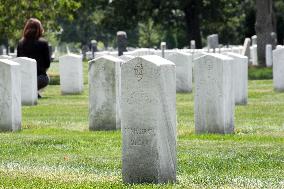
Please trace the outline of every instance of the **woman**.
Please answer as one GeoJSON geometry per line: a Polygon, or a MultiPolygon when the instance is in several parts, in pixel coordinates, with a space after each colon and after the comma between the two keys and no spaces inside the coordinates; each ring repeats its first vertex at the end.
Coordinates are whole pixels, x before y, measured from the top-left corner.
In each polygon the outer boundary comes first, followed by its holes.
{"type": "MultiPolygon", "coordinates": [[[[37,61],[37,72],[38,86],[38,90],[39,90],[47,86],[49,82],[49,78],[46,72],[50,66],[50,58],[48,42],[42,38],[43,33],[44,31],[41,23],[38,19],[32,18],[30,18],[26,23],[25,27],[24,27],[22,39],[19,42],[17,49],[17,57],[26,57],[34,59],[37,61]]],[[[39,98],[41,97],[39,94],[39,98]]]]}

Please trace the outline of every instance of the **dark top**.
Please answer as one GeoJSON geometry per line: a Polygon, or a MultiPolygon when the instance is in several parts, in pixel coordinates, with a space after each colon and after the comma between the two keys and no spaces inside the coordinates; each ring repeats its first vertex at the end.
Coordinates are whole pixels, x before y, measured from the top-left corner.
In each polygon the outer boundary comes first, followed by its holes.
{"type": "Polygon", "coordinates": [[[50,58],[48,42],[42,38],[41,38],[37,40],[25,40],[21,39],[19,42],[17,49],[17,57],[26,57],[34,59],[37,61],[37,75],[47,75],[46,73],[48,68],[50,67],[50,58]]]}

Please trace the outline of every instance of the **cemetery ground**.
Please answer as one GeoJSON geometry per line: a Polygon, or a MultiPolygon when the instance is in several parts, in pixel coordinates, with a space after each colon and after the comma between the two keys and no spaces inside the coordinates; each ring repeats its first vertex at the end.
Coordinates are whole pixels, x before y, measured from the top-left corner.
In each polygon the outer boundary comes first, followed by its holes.
{"type": "MultiPolygon", "coordinates": [[[[88,106],[87,63],[84,62],[85,85],[84,93],[80,95],[60,95],[60,85],[51,85],[46,88],[37,106],[26,106],[22,108],[22,131],[11,133],[0,133],[0,188],[127,188],[131,187],[138,188],[245,188],[284,188],[284,93],[274,92],[271,80],[250,80],[248,106],[236,106],[235,115],[235,135],[195,135],[194,130],[194,106],[192,93],[177,93],[177,104],[178,135],[177,144],[177,183],[164,185],[143,184],[139,185],[126,185],[122,183],[121,166],[122,141],[120,131],[88,131],[88,106]]],[[[56,74],[58,70],[58,63],[53,63],[50,73],[56,74]]]]}

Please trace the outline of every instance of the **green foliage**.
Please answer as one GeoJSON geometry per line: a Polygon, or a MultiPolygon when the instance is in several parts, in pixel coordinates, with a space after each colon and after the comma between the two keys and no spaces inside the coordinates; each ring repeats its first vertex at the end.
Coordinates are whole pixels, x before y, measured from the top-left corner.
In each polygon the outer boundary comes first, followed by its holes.
{"type": "Polygon", "coordinates": [[[153,48],[154,46],[158,47],[161,40],[160,38],[161,34],[161,33],[159,25],[155,25],[153,20],[152,19],[148,19],[145,23],[139,23],[139,46],[142,47],[153,48]]]}
{"type": "MultiPolygon", "coordinates": [[[[128,46],[134,47],[141,46],[141,47],[156,46],[162,41],[166,41],[169,48],[182,48],[189,45],[191,39],[198,37],[204,44],[208,35],[214,33],[219,33],[220,44],[242,44],[245,37],[250,37],[255,34],[254,28],[255,20],[255,4],[254,0],[187,0],[180,1],[176,0],[131,0],[81,0],[77,1],[73,0],[60,0],[56,1],[50,0],[36,0],[32,1],[28,0],[17,1],[5,0],[0,2],[0,42],[12,46],[20,39],[25,20],[31,17],[35,17],[41,20],[46,32],[46,36],[50,41],[54,45],[58,44],[58,40],[61,42],[74,42],[89,46],[89,42],[94,39],[103,43],[105,47],[116,47],[116,32],[122,30],[127,32],[128,40],[128,46]],[[187,16],[197,18],[189,22],[187,16]],[[150,29],[154,31],[149,33],[150,29]]],[[[283,40],[284,18],[283,14],[284,8],[284,4],[283,0],[274,0],[277,20],[277,27],[278,39],[281,44],[283,40]]]]}
{"type": "Polygon", "coordinates": [[[80,4],[73,0],[60,0],[56,1],[50,0],[35,0],[31,2],[30,0],[22,0],[17,2],[10,0],[1,1],[0,8],[0,31],[1,41],[7,44],[8,39],[12,39],[16,43],[20,36],[26,20],[32,17],[38,18],[42,23],[46,31],[50,31],[58,29],[58,25],[56,21],[56,17],[67,17],[70,19],[74,18],[71,13],[73,10],[77,9],[80,4]]]}

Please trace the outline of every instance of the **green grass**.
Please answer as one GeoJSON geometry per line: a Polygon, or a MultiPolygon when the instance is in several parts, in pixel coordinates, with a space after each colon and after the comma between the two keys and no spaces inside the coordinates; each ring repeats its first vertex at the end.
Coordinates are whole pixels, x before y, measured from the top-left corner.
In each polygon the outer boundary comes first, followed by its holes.
{"type": "MultiPolygon", "coordinates": [[[[273,92],[271,80],[263,80],[259,81],[249,81],[249,102],[247,106],[237,106],[235,113],[235,135],[194,135],[193,107],[193,94],[177,94],[178,132],[178,151],[177,155],[178,163],[177,176],[178,180],[177,184],[157,185],[148,184],[134,185],[126,185],[122,184],[121,165],[121,131],[107,131],[92,132],[88,131],[88,86],[85,84],[85,92],[81,95],[73,95],[61,96],[59,85],[51,85],[46,88],[37,106],[22,108],[23,118],[22,124],[23,128],[22,132],[6,133],[0,133],[0,188],[142,188],[284,188],[284,93],[273,92]]],[[[87,78],[85,73],[85,83],[87,78]]]]}
{"type": "Polygon", "coordinates": [[[248,70],[248,78],[251,80],[266,80],[271,79],[273,78],[272,69],[272,68],[255,67],[251,66],[250,66],[248,70]]]}

